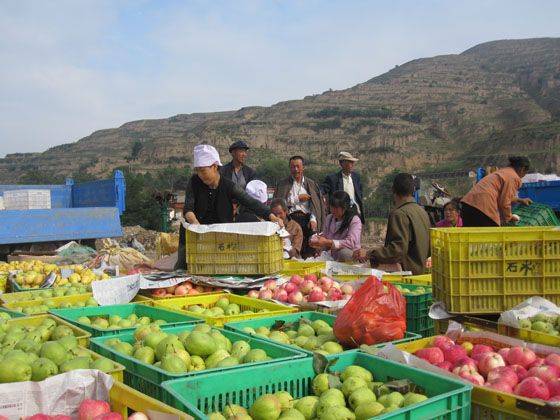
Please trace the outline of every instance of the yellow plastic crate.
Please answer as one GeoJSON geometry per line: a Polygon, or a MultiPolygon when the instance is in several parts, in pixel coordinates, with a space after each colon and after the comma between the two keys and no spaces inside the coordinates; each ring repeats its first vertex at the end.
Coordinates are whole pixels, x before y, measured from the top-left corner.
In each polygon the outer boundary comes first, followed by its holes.
{"type": "Polygon", "coordinates": [[[89,340],[92,335],[88,332],[68,322],[53,315],[49,314],[44,315],[30,316],[29,317],[17,318],[6,320],[7,324],[14,323],[26,326],[38,326],[46,319],[51,319],[55,321],[57,325],[64,325],[68,327],[72,330],[74,335],[78,341],[78,345],[85,347],[89,347],[89,340]]]}
{"type": "Polygon", "coordinates": [[[142,393],[120,382],[114,382],[109,394],[112,411],[120,413],[125,419],[133,412],[141,412],[145,413],[147,409],[176,416],[181,420],[192,420],[191,416],[142,393]]]}
{"type": "Polygon", "coordinates": [[[326,262],[301,262],[293,260],[284,260],[284,268],[279,272],[284,276],[289,276],[298,275],[303,276],[307,274],[312,274],[318,277],[322,276],[321,275],[320,271],[325,268],[326,262]]]}
{"type": "Polygon", "coordinates": [[[560,336],[556,336],[536,331],[530,329],[518,328],[512,327],[498,322],[498,332],[499,334],[520,339],[528,342],[537,343],[543,344],[551,346],[560,347],[560,336]]]}
{"type": "Polygon", "coordinates": [[[541,296],[556,304],[560,304],[560,230],[550,227],[504,227],[492,228],[431,229],[432,276],[435,300],[443,301],[449,313],[478,314],[501,313],[533,296],[541,296]]]}
{"type": "Polygon", "coordinates": [[[186,241],[186,257],[189,273],[194,274],[212,274],[216,275],[220,274],[231,275],[241,274],[246,275],[263,275],[275,273],[283,269],[283,251],[282,240],[278,235],[262,236],[212,232],[200,234],[187,230],[186,241]]]}
{"type": "Polygon", "coordinates": [[[141,296],[145,298],[148,298],[154,301],[161,300],[165,300],[181,298],[193,297],[202,296],[206,296],[214,294],[223,294],[223,291],[201,293],[189,295],[177,295],[166,297],[158,296],[154,294],[149,292],[149,290],[144,290],[142,295],[137,295],[137,297],[141,296]]]}
{"type": "MultiPolygon", "coordinates": [[[[509,420],[510,419],[540,419],[558,418],[560,415],[560,409],[551,406],[544,401],[522,397],[489,389],[484,387],[473,384],[471,404],[471,419],[486,419],[490,420],[499,419],[509,420]]],[[[435,337],[429,337],[419,340],[395,345],[395,347],[408,352],[413,353],[420,349],[433,346],[433,341],[435,337]]],[[[485,344],[497,348],[502,348],[509,347],[508,345],[499,341],[489,339],[469,337],[463,339],[459,338],[456,344],[460,344],[464,341],[469,341],[474,344],[485,344]]],[[[540,357],[546,357],[546,354],[536,353],[540,357]]]]}
{"type": "Polygon", "coordinates": [[[267,301],[241,296],[223,293],[206,296],[196,297],[196,296],[180,299],[171,299],[154,301],[154,306],[156,307],[178,312],[205,319],[207,324],[217,327],[223,328],[223,324],[230,322],[287,314],[298,312],[298,309],[267,301]],[[229,298],[230,303],[234,303],[239,305],[241,312],[248,310],[254,311],[267,310],[266,312],[257,312],[249,314],[242,314],[216,317],[212,317],[182,309],[185,306],[200,305],[207,309],[214,307],[219,298],[229,298]]]}

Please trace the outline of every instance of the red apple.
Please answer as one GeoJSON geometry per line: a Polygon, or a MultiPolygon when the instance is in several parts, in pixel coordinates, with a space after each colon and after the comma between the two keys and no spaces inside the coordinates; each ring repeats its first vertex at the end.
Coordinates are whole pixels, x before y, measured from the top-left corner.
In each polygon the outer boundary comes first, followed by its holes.
{"type": "Polygon", "coordinates": [[[320,287],[324,292],[328,292],[330,288],[331,288],[333,284],[333,280],[325,275],[318,280],[318,284],[320,287]]]}
{"type": "Polygon", "coordinates": [[[553,364],[560,368],[560,354],[556,353],[551,353],[546,356],[545,361],[546,364],[553,364]]]}
{"type": "Polygon", "coordinates": [[[560,379],[556,379],[549,381],[547,384],[548,390],[549,388],[549,393],[551,397],[555,396],[560,395],[560,379]]]}
{"type": "Polygon", "coordinates": [[[442,350],[446,347],[450,345],[455,345],[454,341],[450,338],[446,336],[437,336],[434,338],[433,345],[434,347],[438,347],[442,350]]]}
{"type": "Polygon", "coordinates": [[[303,296],[301,292],[298,290],[296,290],[294,291],[288,295],[288,302],[292,304],[298,304],[303,301],[303,296]]]}
{"type": "Polygon", "coordinates": [[[248,293],[248,297],[254,298],[258,298],[259,295],[259,291],[255,290],[250,290],[248,293]]]}
{"type": "Polygon", "coordinates": [[[287,302],[288,300],[288,294],[285,289],[281,289],[277,288],[279,289],[275,289],[273,293],[273,298],[276,300],[283,302],[287,302]]]}
{"type": "Polygon", "coordinates": [[[478,367],[480,372],[483,376],[487,376],[489,372],[493,369],[501,366],[505,366],[506,364],[502,357],[497,353],[491,352],[493,353],[486,353],[484,357],[479,361],[478,367]]]}
{"type": "Polygon", "coordinates": [[[23,420],[51,420],[53,419],[49,416],[45,414],[35,414],[35,415],[23,418],[25,419],[23,420]]]}
{"type": "Polygon", "coordinates": [[[445,370],[451,372],[452,365],[451,362],[447,361],[443,361],[443,362],[436,363],[435,366],[445,370]]]}
{"type": "Polygon", "coordinates": [[[560,401],[560,395],[556,395],[554,396],[549,398],[548,401],[551,402],[556,402],[560,401]]]}
{"type": "Polygon", "coordinates": [[[140,412],[135,412],[127,418],[129,419],[127,420],[149,420],[149,418],[144,413],[140,412]]]}
{"type": "Polygon", "coordinates": [[[531,350],[523,347],[517,346],[512,346],[508,354],[508,363],[511,365],[517,364],[527,369],[537,358],[536,354],[531,350]]]}
{"type": "Polygon", "coordinates": [[[97,416],[106,414],[111,412],[111,408],[109,404],[105,401],[86,399],[81,404],[78,410],[78,420],[92,420],[97,416]]]}
{"type": "Polygon", "coordinates": [[[543,366],[533,367],[528,370],[528,376],[531,377],[531,376],[536,377],[542,380],[547,383],[551,381],[559,378],[560,374],[560,369],[555,365],[541,365],[543,366]]]}
{"type": "Polygon", "coordinates": [[[330,288],[328,292],[328,296],[331,301],[334,301],[342,299],[342,291],[341,293],[340,289],[334,288],[330,288]]]}
{"type": "Polygon", "coordinates": [[[292,293],[294,291],[299,290],[299,286],[294,283],[290,281],[284,284],[284,288],[288,294],[292,293]]]}
{"type": "Polygon", "coordinates": [[[300,287],[301,292],[305,295],[310,293],[314,286],[316,285],[310,280],[304,280],[300,287]]]}
{"type": "Polygon", "coordinates": [[[354,292],[354,290],[352,286],[348,284],[343,284],[340,288],[341,292],[344,294],[352,295],[354,292]]]}
{"type": "Polygon", "coordinates": [[[517,375],[513,369],[509,366],[501,366],[493,369],[488,373],[487,377],[487,381],[503,381],[507,382],[512,389],[519,383],[517,375]]]}
{"type": "Polygon", "coordinates": [[[175,295],[186,295],[190,289],[183,285],[179,285],[175,290],[175,295]]]}
{"type": "Polygon", "coordinates": [[[168,287],[165,289],[167,293],[169,293],[173,294],[177,286],[175,285],[173,286],[168,287]]]}
{"type": "Polygon", "coordinates": [[[487,345],[481,344],[477,344],[473,346],[470,357],[472,357],[478,354],[481,354],[490,352],[494,352],[493,348],[487,345]]]}
{"type": "Polygon", "coordinates": [[[163,288],[158,288],[153,290],[153,294],[157,296],[162,297],[167,293],[165,289],[163,288]]]}
{"type": "Polygon", "coordinates": [[[510,349],[509,347],[507,348],[503,348],[498,351],[498,355],[499,354],[502,356],[503,360],[507,362],[508,358],[508,354],[509,354],[510,349]]]}
{"type": "Polygon", "coordinates": [[[463,358],[467,356],[466,351],[464,347],[460,345],[449,345],[443,349],[444,360],[451,362],[452,364],[463,358]]]}
{"type": "Polygon", "coordinates": [[[497,379],[495,379],[491,381],[487,381],[483,386],[497,391],[513,394],[513,390],[509,383],[506,383],[508,382],[497,379]]]}
{"type": "Polygon", "coordinates": [[[304,280],[301,276],[297,275],[293,275],[290,279],[290,281],[298,286],[300,286],[304,280]]]}
{"type": "Polygon", "coordinates": [[[550,394],[546,383],[540,379],[536,377],[527,377],[520,383],[515,387],[514,392],[517,395],[529,398],[535,398],[539,399],[548,400],[550,396],[550,394]]]}
{"type": "Polygon", "coordinates": [[[542,366],[546,364],[544,358],[536,357],[535,361],[529,366],[529,369],[535,367],[537,367],[542,366]]]}
{"type": "Polygon", "coordinates": [[[464,357],[458,361],[453,365],[451,369],[452,373],[456,374],[457,375],[462,371],[469,370],[473,370],[478,372],[478,366],[477,362],[473,359],[469,357],[464,357]]]}
{"type": "Polygon", "coordinates": [[[318,302],[327,300],[325,294],[321,291],[317,290],[313,290],[309,293],[308,302],[318,302]]]}
{"type": "Polygon", "coordinates": [[[259,299],[272,299],[273,295],[273,292],[269,289],[264,289],[266,290],[261,290],[259,293],[259,299]]]}
{"type": "Polygon", "coordinates": [[[194,288],[200,293],[205,293],[206,290],[205,290],[204,286],[198,285],[194,288]]]}
{"type": "Polygon", "coordinates": [[[277,284],[275,280],[271,279],[266,281],[265,280],[264,287],[266,288],[273,291],[277,288],[277,284]]]}
{"type": "Polygon", "coordinates": [[[313,282],[315,284],[317,284],[317,277],[313,274],[307,274],[305,275],[304,276],[304,280],[309,280],[313,282]]]}
{"type": "Polygon", "coordinates": [[[414,355],[427,361],[432,364],[435,364],[444,361],[444,356],[442,350],[437,347],[427,347],[429,348],[418,349],[414,354],[414,355]]]}
{"type": "Polygon", "coordinates": [[[480,386],[484,385],[485,379],[484,381],[484,377],[474,370],[464,370],[460,372],[459,372],[458,376],[475,384],[480,386]]]}
{"type": "Polygon", "coordinates": [[[519,365],[509,365],[509,366],[516,374],[518,378],[518,383],[520,382],[528,376],[528,374],[527,370],[523,367],[519,365]]]}

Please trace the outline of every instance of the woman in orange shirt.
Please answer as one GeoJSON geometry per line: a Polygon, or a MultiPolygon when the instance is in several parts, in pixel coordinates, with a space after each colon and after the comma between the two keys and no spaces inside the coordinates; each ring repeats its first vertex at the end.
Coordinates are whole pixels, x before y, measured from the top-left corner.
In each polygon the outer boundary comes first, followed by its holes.
{"type": "Polygon", "coordinates": [[[523,156],[519,157],[509,157],[509,166],[492,173],[486,176],[470,190],[468,194],[461,199],[463,226],[468,227],[497,227],[501,226],[501,219],[505,222],[516,223],[520,218],[516,215],[512,214],[510,205],[520,202],[527,205],[533,201],[528,198],[524,199],[520,199],[515,195],[522,184],[522,179],[528,172],[530,164],[529,159],[523,156]]]}

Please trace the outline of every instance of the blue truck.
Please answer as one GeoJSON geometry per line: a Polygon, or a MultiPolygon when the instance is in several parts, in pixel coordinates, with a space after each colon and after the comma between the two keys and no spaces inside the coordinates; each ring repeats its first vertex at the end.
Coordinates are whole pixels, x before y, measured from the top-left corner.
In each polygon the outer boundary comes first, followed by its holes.
{"type": "Polygon", "coordinates": [[[71,178],[66,179],[65,185],[0,185],[0,195],[4,195],[4,191],[25,190],[50,190],[51,209],[12,210],[0,210],[0,245],[5,245],[57,241],[80,240],[122,236],[120,217],[125,209],[125,203],[126,185],[122,171],[116,169],[113,179],[74,184],[71,178]]]}

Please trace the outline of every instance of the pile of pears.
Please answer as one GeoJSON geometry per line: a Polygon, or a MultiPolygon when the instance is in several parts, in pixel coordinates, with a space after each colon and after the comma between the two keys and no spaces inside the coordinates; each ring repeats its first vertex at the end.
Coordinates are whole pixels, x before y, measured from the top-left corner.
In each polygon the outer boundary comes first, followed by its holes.
{"type": "Polygon", "coordinates": [[[0,383],[27,381],[41,381],[54,375],[76,369],[96,369],[107,372],[115,369],[115,365],[111,360],[104,358],[94,358],[91,352],[78,345],[78,341],[71,328],[65,325],[58,325],[54,319],[46,318],[37,326],[28,326],[13,322],[0,322],[0,383]]]}
{"type": "Polygon", "coordinates": [[[312,322],[306,318],[302,318],[296,322],[290,323],[286,323],[279,329],[274,329],[274,325],[267,327],[262,326],[255,329],[248,327],[241,328],[246,332],[270,339],[280,343],[286,344],[324,355],[339,353],[347,350],[339,342],[333,333],[333,329],[328,323],[323,320],[316,320],[312,322]]]}
{"type": "Polygon", "coordinates": [[[73,303],[69,301],[63,301],[59,303],[55,300],[50,298],[43,299],[41,300],[37,300],[37,304],[33,305],[17,306],[17,302],[15,307],[12,308],[14,311],[21,312],[26,314],[33,315],[43,314],[52,309],[60,309],[86,307],[91,307],[98,306],[98,303],[94,297],[90,294],[88,298],[83,300],[78,301],[73,303]]]}
{"type": "MultiPolygon", "coordinates": [[[[181,309],[191,312],[195,314],[199,314],[210,317],[217,317],[232,316],[242,314],[252,314],[256,312],[249,310],[241,311],[239,305],[235,303],[231,303],[229,299],[224,297],[217,300],[213,307],[207,308],[201,305],[186,305],[181,309]]],[[[262,309],[257,312],[268,312],[268,309],[262,309]]]]}
{"type": "Polygon", "coordinates": [[[86,325],[90,325],[99,329],[103,329],[110,330],[137,327],[154,323],[158,325],[169,323],[167,321],[159,319],[153,320],[148,316],[139,317],[134,313],[133,313],[124,318],[119,315],[80,316],[76,321],[86,325]]]}
{"type": "Polygon", "coordinates": [[[199,324],[190,329],[186,329],[177,334],[167,333],[161,330],[157,323],[137,327],[133,335],[133,342],[123,341],[116,337],[107,340],[103,343],[116,351],[139,360],[144,363],[149,364],[173,374],[178,374],[209,369],[233,366],[245,363],[253,363],[271,359],[264,350],[257,348],[252,349],[247,341],[240,340],[233,342],[222,334],[219,330],[206,324],[199,324]]]}
{"type": "Polygon", "coordinates": [[[10,294],[5,296],[5,300],[9,303],[14,303],[28,301],[41,301],[45,299],[68,296],[92,293],[92,289],[91,285],[74,284],[70,285],[40,290],[10,294]]]}
{"type": "Polygon", "coordinates": [[[314,419],[325,420],[364,420],[400,409],[427,399],[425,395],[410,392],[404,395],[391,389],[382,382],[374,382],[374,377],[370,371],[358,365],[350,365],[340,374],[321,373],[314,378],[312,384],[313,395],[295,399],[286,391],[279,391],[273,394],[265,394],[256,399],[248,411],[242,406],[232,404],[225,407],[222,412],[212,412],[206,415],[212,420],[258,420],[310,420],[314,419]]]}
{"type": "Polygon", "coordinates": [[[427,293],[431,293],[433,288],[429,287],[425,287],[421,286],[416,287],[412,290],[409,289],[398,284],[394,284],[395,288],[400,291],[402,295],[407,296],[419,295],[422,294],[427,293]]]}

